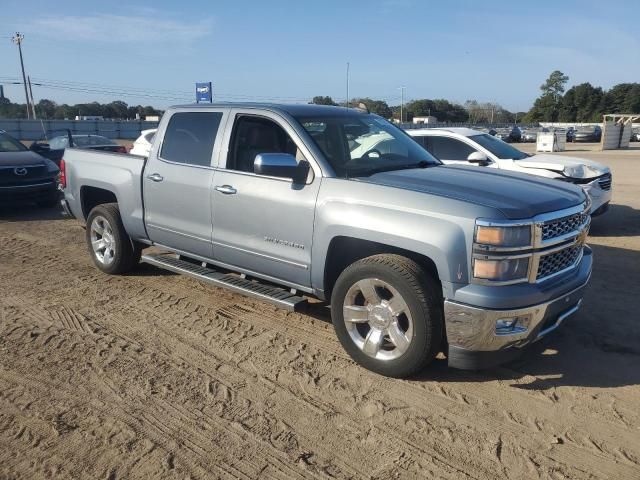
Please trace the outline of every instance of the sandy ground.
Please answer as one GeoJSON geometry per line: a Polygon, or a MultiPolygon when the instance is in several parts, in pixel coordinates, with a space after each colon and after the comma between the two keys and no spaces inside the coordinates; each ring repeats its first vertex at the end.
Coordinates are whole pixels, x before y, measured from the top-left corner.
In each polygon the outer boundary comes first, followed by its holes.
{"type": "MultiPolygon", "coordinates": [[[[135,274],[113,278],[99,272],[88,259],[81,226],[51,210],[0,211],[0,479],[241,478],[468,478],[639,479],[640,471],[640,149],[617,152],[566,152],[599,160],[613,167],[615,195],[612,210],[593,224],[590,242],[595,251],[595,272],[582,310],[553,336],[535,345],[522,359],[501,368],[479,373],[449,370],[441,359],[416,378],[405,381],[383,378],[357,367],[342,351],[322,305],[303,315],[291,313],[143,265],[135,274]]],[[[568,148],[590,150],[590,146],[579,145],[568,148]]]]}

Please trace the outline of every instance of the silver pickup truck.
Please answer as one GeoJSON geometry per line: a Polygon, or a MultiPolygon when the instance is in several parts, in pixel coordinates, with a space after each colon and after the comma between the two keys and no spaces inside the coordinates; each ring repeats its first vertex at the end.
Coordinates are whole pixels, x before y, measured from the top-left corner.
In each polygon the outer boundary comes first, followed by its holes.
{"type": "Polygon", "coordinates": [[[584,244],[590,223],[590,203],[581,188],[547,179],[464,166],[444,166],[406,134],[380,117],[353,109],[312,105],[216,104],[172,107],[164,114],[148,158],[68,148],[62,163],[63,207],[86,225],[86,241],[96,266],[111,275],[126,272],[142,261],[296,310],[312,296],[330,302],[333,323],[340,342],[356,362],[383,375],[402,377],[415,373],[442,351],[451,366],[468,369],[487,368],[514,358],[524,347],[551,332],[579,308],[592,268],[592,251],[584,244]],[[359,148],[371,135],[388,134],[389,138],[366,152],[359,148]],[[162,252],[142,254],[142,248],[152,245],[162,252]]]}

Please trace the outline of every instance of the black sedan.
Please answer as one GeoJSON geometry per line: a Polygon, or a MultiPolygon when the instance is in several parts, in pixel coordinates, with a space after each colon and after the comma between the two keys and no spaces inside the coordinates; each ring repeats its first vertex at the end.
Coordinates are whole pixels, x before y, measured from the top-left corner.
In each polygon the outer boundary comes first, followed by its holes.
{"type": "Polygon", "coordinates": [[[0,130],[0,204],[33,203],[43,207],[53,207],[59,202],[59,193],[57,189],[58,166],[52,161],[28,149],[20,142],[4,132],[0,130]]]}
{"type": "Polygon", "coordinates": [[[125,147],[104,136],[87,134],[88,135],[78,135],[69,133],[66,135],[62,135],[51,138],[48,142],[35,142],[30,146],[31,150],[50,159],[58,165],[63,157],[64,152],[67,147],[76,148],[107,151],[118,153],[127,153],[125,147]]]}
{"type": "Polygon", "coordinates": [[[573,142],[587,142],[596,143],[601,141],[601,137],[602,133],[601,127],[596,125],[597,126],[591,126],[581,127],[574,132],[573,138],[573,142]]]}

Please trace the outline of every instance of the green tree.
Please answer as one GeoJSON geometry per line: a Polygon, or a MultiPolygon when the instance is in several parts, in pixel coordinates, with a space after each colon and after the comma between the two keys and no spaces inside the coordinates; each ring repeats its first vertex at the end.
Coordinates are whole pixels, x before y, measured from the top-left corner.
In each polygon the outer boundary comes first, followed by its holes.
{"type": "MultiPolygon", "coordinates": [[[[435,116],[439,122],[464,122],[468,120],[469,116],[467,110],[461,105],[455,104],[443,99],[420,99],[409,102],[405,107],[405,116],[407,121],[411,121],[415,116],[435,116]]],[[[393,114],[399,118],[399,107],[393,114]]]]}
{"type": "Polygon", "coordinates": [[[539,87],[542,92],[540,97],[536,99],[532,108],[523,120],[529,122],[554,121],[558,120],[562,97],[564,92],[565,86],[569,78],[560,71],[556,70],[550,74],[549,78],[539,87]]]}
{"type": "Polygon", "coordinates": [[[392,117],[393,113],[387,102],[382,100],[378,100],[372,99],[368,97],[354,99],[349,103],[353,106],[357,106],[361,103],[367,107],[370,112],[381,116],[388,119],[392,117]]]}
{"type": "Polygon", "coordinates": [[[599,87],[594,87],[589,83],[583,83],[569,89],[564,95],[561,100],[559,109],[558,120],[564,122],[589,122],[599,120],[602,114],[603,90],[599,87]]]}
{"type": "Polygon", "coordinates": [[[310,101],[311,104],[324,105],[328,105],[337,106],[338,104],[329,96],[314,96],[311,102],[310,101]]]}
{"type": "Polygon", "coordinates": [[[540,87],[543,93],[543,96],[547,95],[551,95],[556,102],[560,99],[565,90],[565,86],[569,79],[569,76],[564,75],[561,71],[557,70],[552,72],[547,80],[540,87]]]}
{"type": "Polygon", "coordinates": [[[41,99],[36,106],[36,111],[39,117],[46,119],[53,119],[54,117],[57,105],[54,101],[46,99],[41,99]]]}

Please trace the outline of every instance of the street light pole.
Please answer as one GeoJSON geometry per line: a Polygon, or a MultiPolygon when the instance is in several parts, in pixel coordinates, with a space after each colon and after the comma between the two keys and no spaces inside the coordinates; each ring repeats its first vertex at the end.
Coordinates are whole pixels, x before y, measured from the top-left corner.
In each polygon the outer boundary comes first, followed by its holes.
{"type": "Polygon", "coordinates": [[[36,117],[35,104],[33,96],[31,80],[30,81],[30,76],[27,76],[28,85],[30,101],[31,103],[31,107],[33,119],[34,119],[38,118],[36,117]]]}
{"type": "Polygon", "coordinates": [[[349,75],[350,71],[350,64],[351,63],[347,62],[346,79],[346,107],[348,108],[350,107],[349,94],[349,87],[350,79],[349,75]]]}
{"type": "Polygon", "coordinates": [[[404,117],[403,113],[404,109],[404,92],[406,87],[404,86],[398,88],[401,90],[401,105],[400,120],[400,124],[404,123],[403,122],[404,117]]]}
{"type": "Polygon", "coordinates": [[[11,40],[18,45],[22,73],[26,102],[27,118],[31,118],[30,109],[30,105],[29,96],[27,88],[27,84],[25,72],[24,68],[23,57],[21,48],[21,44],[24,38],[22,34],[17,31],[15,35],[11,40]]]}

